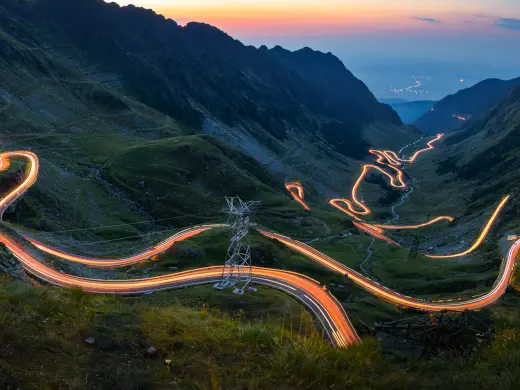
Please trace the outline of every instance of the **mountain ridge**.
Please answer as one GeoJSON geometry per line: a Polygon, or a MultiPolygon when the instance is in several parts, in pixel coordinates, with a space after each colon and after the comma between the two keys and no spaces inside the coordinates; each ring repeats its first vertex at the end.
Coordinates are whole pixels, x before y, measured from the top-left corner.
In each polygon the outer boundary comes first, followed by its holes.
{"type": "MultiPolygon", "coordinates": [[[[242,120],[257,123],[276,139],[284,141],[289,127],[307,128],[310,132],[320,132],[308,115],[320,117],[324,115],[335,121],[342,123],[342,133],[346,136],[359,138],[362,127],[375,120],[400,125],[400,121],[389,107],[380,105],[362,82],[357,79],[333,55],[322,55],[330,61],[335,61],[356,89],[348,92],[354,96],[346,100],[338,94],[331,97],[316,93],[316,86],[309,77],[305,77],[293,67],[280,66],[278,58],[270,51],[266,52],[243,44],[215,27],[201,23],[190,23],[183,27],[151,11],[133,7],[119,7],[112,4],[108,7],[96,0],[83,0],[73,5],[64,0],[42,0],[36,3],[42,5],[41,14],[47,15],[65,31],[68,39],[74,39],[93,53],[99,53],[102,58],[112,58],[111,65],[121,66],[126,82],[139,100],[190,125],[200,127],[205,114],[201,111],[207,111],[228,126],[240,124],[242,120]],[[82,21],[87,17],[104,32],[102,36],[88,35],[88,43],[82,42],[82,36],[91,32],[81,29],[82,21]],[[133,32],[131,41],[126,41],[128,34],[120,31],[133,28],[138,19],[140,25],[135,27],[139,33],[138,38],[133,32]],[[129,51],[133,53],[130,59],[131,75],[124,65],[129,51]],[[377,111],[381,106],[382,115],[359,115],[370,111],[377,111]],[[354,104],[361,94],[370,98],[363,100],[363,104],[354,104]],[[117,43],[106,43],[105,34],[111,36],[117,43]],[[146,80],[147,90],[142,89],[142,80],[146,80]],[[137,71],[140,77],[137,81],[132,78],[137,71]],[[361,112],[358,106],[368,106],[361,112]]],[[[362,157],[357,148],[350,151],[350,157],[362,157]]],[[[319,60],[322,56],[313,51],[313,61],[319,60]]],[[[290,56],[298,56],[300,52],[294,52],[290,56]]]]}
{"type": "Polygon", "coordinates": [[[500,103],[507,95],[510,91],[520,84],[520,77],[509,80],[503,80],[495,78],[487,79],[480,82],[471,87],[459,91],[455,94],[449,95],[436,103],[432,110],[428,112],[414,122],[417,127],[428,134],[434,134],[440,131],[450,132],[464,126],[466,122],[476,119],[483,115],[494,106],[500,103]]]}

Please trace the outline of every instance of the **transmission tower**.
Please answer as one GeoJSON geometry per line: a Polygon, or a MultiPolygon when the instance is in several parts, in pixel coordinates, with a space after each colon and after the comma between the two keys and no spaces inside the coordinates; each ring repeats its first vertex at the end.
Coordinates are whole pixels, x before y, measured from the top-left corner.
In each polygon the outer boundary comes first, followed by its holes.
{"type": "Polygon", "coordinates": [[[228,207],[226,211],[229,214],[228,225],[231,229],[232,235],[228,249],[226,260],[220,281],[214,285],[214,288],[221,290],[230,287],[234,287],[234,293],[243,294],[246,287],[253,289],[250,285],[252,280],[251,259],[251,250],[248,236],[249,230],[251,209],[259,202],[244,202],[238,197],[225,197],[228,207]]]}

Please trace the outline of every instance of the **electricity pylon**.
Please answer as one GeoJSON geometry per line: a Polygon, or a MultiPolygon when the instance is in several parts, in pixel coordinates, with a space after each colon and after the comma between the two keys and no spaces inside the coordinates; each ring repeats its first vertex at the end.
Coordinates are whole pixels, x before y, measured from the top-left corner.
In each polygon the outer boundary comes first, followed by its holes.
{"type": "Polygon", "coordinates": [[[243,294],[246,287],[253,289],[250,285],[252,280],[251,250],[248,236],[249,230],[251,209],[259,202],[244,202],[238,197],[226,197],[228,208],[226,211],[229,214],[228,225],[231,228],[232,234],[222,275],[221,280],[213,286],[220,290],[230,287],[234,287],[234,293],[243,294]]]}

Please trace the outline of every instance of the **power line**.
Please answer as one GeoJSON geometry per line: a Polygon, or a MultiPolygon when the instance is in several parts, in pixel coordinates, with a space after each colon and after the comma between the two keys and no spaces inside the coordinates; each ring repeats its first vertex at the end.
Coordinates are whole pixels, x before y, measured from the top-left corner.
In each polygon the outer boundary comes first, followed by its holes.
{"type": "Polygon", "coordinates": [[[64,245],[65,247],[86,246],[92,245],[112,242],[121,241],[133,238],[138,238],[149,235],[153,235],[161,233],[166,233],[176,231],[181,231],[184,229],[182,228],[172,228],[174,229],[170,229],[153,232],[140,234],[136,235],[123,237],[114,239],[104,240],[92,242],[84,242],[73,245],[64,245]]]}
{"type": "Polygon", "coordinates": [[[48,233],[62,233],[82,231],[91,230],[98,230],[116,227],[120,227],[125,226],[142,224],[151,223],[162,221],[171,220],[189,217],[196,218],[208,218],[212,216],[206,216],[190,214],[186,214],[180,216],[164,218],[138,222],[132,223],[128,223],[112,225],[104,225],[96,227],[61,230],[50,232],[48,233]]]}

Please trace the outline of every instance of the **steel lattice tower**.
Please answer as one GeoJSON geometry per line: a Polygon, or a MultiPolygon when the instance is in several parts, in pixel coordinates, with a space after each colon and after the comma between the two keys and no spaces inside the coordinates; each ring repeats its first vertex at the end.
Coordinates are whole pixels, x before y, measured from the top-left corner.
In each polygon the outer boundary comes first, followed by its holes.
{"type": "Polygon", "coordinates": [[[259,202],[244,202],[238,197],[225,197],[228,207],[226,211],[229,215],[228,226],[231,228],[232,234],[221,279],[213,288],[221,290],[230,287],[234,287],[234,293],[243,294],[246,287],[252,288],[250,285],[252,280],[251,259],[251,250],[248,236],[249,230],[251,209],[259,202]]]}

